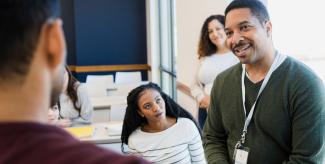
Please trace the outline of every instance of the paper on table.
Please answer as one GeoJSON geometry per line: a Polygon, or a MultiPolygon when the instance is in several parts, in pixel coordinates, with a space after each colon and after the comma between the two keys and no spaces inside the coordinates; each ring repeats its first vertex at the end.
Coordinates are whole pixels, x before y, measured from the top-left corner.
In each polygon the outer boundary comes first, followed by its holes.
{"type": "Polygon", "coordinates": [[[78,138],[82,138],[91,137],[93,134],[93,127],[91,126],[81,126],[79,127],[73,127],[63,128],[67,131],[74,136],[78,138]]]}

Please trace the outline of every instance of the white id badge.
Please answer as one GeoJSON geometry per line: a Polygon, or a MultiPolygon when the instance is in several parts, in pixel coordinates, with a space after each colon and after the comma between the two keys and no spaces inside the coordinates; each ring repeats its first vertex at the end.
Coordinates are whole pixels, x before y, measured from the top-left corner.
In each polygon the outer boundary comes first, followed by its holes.
{"type": "Polygon", "coordinates": [[[248,155],[249,153],[249,149],[247,148],[241,149],[237,148],[236,150],[235,148],[235,154],[234,156],[235,164],[247,164],[248,155]]]}

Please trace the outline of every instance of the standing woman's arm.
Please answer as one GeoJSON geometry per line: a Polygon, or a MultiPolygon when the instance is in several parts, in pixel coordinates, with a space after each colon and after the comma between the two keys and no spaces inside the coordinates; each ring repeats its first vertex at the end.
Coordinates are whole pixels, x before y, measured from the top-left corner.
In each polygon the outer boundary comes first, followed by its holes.
{"type": "Polygon", "coordinates": [[[197,66],[195,74],[194,73],[193,77],[190,89],[191,89],[191,93],[193,97],[194,97],[198,104],[200,103],[203,98],[204,98],[206,94],[204,92],[203,86],[199,80],[198,77],[198,73],[201,66],[202,61],[200,59],[197,64],[197,66]]]}

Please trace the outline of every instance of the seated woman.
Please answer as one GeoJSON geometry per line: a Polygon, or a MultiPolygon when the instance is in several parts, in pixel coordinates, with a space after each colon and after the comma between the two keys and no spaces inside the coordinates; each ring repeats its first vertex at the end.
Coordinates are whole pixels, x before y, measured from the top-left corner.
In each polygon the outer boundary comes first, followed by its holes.
{"type": "Polygon", "coordinates": [[[61,127],[65,127],[72,126],[80,124],[90,124],[92,116],[93,111],[93,107],[91,103],[85,86],[78,82],[73,76],[71,72],[66,65],[66,71],[64,75],[64,85],[62,93],[57,104],[54,108],[49,110],[49,122],[53,124],[57,125],[61,127]]]}
{"type": "Polygon", "coordinates": [[[132,90],[127,97],[127,106],[123,124],[121,139],[122,141],[122,152],[141,156],[145,159],[154,163],[206,163],[203,150],[200,131],[198,126],[189,112],[188,112],[180,106],[160,89],[155,83],[149,83],[148,84],[142,85],[132,90]],[[124,144],[128,145],[128,152],[124,152],[124,144]]]}

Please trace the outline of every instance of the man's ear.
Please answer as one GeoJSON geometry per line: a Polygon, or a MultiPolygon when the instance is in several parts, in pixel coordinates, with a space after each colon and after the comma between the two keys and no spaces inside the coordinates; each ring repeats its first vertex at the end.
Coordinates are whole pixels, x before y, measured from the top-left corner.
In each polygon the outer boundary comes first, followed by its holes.
{"type": "Polygon", "coordinates": [[[265,22],[265,24],[267,35],[268,36],[270,37],[272,34],[272,25],[271,20],[270,22],[269,20],[265,22]]]}
{"type": "Polygon", "coordinates": [[[66,46],[63,29],[62,28],[62,20],[60,19],[55,19],[46,25],[46,39],[45,43],[47,48],[47,54],[48,62],[50,67],[55,68],[62,64],[65,60],[66,50],[66,46]]]}

